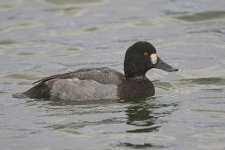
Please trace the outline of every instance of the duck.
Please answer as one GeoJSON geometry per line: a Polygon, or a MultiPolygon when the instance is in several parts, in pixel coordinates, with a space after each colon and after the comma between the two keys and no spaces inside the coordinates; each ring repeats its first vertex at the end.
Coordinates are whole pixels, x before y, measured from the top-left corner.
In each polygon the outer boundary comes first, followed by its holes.
{"type": "Polygon", "coordinates": [[[20,94],[20,96],[35,99],[56,100],[60,99],[67,100],[76,100],[117,99],[130,99],[155,96],[155,89],[153,83],[146,77],[146,73],[151,69],[155,68],[163,70],[169,72],[174,72],[179,70],[169,65],[161,59],[158,55],[155,47],[150,43],[146,41],[138,41],[129,47],[126,51],[124,61],[124,74],[118,71],[111,69],[107,67],[91,68],[84,68],[71,72],[60,74],[52,75],[34,82],[34,86],[26,91],[20,94]]]}

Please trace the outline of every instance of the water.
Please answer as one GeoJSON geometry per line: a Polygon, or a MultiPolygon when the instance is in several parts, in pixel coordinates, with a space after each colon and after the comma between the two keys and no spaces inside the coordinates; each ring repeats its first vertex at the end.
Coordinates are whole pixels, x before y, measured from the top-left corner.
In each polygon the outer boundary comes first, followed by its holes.
{"type": "Polygon", "coordinates": [[[2,150],[22,150],[26,149],[41,150],[58,150],[83,149],[98,150],[103,149],[107,150],[122,149],[165,149],[169,150],[192,149],[204,150],[209,149],[220,150],[225,149],[225,53],[225,2],[221,0],[194,0],[190,1],[162,0],[157,1],[145,0],[138,1],[132,0],[94,0],[90,1],[76,0],[68,0],[64,1],[56,0],[0,0],[0,7],[0,96],[0,144],[2,150]],[[46,76],[74,70],[85,67],[96,67],[107,66],[123,72],[123,59],[125,51],[129,46],[139,40],[145,40],[151,42],[158,50],[159,55],[169,63],[180,69],[178,73],[168,73],[158,70],[150,70],[147,75],[153,82],[156,88],[156,95],[151,98],[128,101],[117,100],[73,102],[63,101],[40,101],[28,99],[14,99],[11,94],[23,91],[31,87],[32,82],[46,76]]]}

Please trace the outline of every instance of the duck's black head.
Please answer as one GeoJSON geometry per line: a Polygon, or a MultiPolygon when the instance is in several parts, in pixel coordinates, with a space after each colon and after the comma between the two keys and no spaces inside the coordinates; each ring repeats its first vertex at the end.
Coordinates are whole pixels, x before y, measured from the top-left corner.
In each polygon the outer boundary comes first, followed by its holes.
{"type": "Polygon", "coordinates": [[[177,71],[179,70],[175,68],[174,68],[161,60],[160,57],[157,56],[156,50],[155,48],[151,43],[143,41],[138,41],[140,42],[137,42],[128,48],[125,55],[124,66],[124,70],[126,79],[140,76],[145,75],[146,72],[152,68],[156,68],[161,69],[168,72],[177,71]]]}

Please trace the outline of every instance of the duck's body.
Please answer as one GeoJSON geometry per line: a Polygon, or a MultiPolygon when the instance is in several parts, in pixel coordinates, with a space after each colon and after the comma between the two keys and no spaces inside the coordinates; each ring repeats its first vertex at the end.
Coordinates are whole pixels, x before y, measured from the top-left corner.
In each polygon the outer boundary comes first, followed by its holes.
{"type": "Polygon", "coordinates": [[[150,43],[146,42],[138,42],[133,45],[129,47],[125,55],[124,68],[125,75],[115,70],[106,67],[98,68],[88,68],[76,70],[76,71],[63,74],[53,75],[35,82],[36,85],[21,95],[32,98],[53,99],[79,100],[102,99],[126,99],[142,97],[147,97],[152,96],[156,93],[154,87],[152,83],[145,75],[148,70],[152,68],[160,68],[166,71],[177,71],[177,69],[173,68],[161,60],[156,54],[156,50],[150,43]]]}
{"type": "Polygon", "coordinates": [[[31,98],[57,99],[69,99],[78,100],[99,99],[113,99],[130,98],[140,97],[145,96],[145,97],[154,95],[155,90],[153,85],[150,80],[143,76],[134,78],[127,80],[123,74],[115,70],[105,67],[100,68],[88,68],[76,70],[76,71],[63,74],[54,75],[34,82],[38,84],[26,92],[22,93],[31,98]]]}

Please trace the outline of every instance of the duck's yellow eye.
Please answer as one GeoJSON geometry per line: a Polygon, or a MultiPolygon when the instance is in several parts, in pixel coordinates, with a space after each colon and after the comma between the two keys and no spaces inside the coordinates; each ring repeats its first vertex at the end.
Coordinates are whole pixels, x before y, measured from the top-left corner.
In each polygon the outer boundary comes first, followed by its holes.
{"type": "Polygon", "coordinates": [[[148,56],[148,52],[144,52],[144,56],[148,56]]]}

